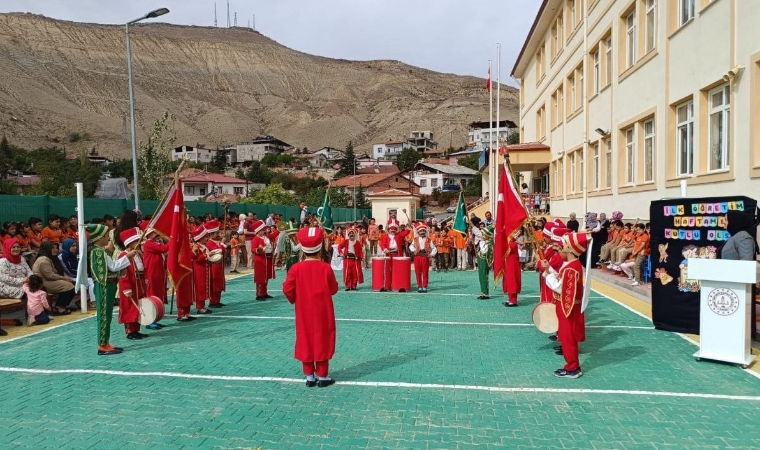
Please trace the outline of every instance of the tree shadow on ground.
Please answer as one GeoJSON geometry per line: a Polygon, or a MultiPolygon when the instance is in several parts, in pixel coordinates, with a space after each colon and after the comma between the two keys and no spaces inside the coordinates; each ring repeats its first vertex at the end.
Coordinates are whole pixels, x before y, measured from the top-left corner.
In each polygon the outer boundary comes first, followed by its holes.
{"type": "Polygon", "coordinates": [[[351,367],[343,368],[336,371],[331,371],[331,375],[340,380],[351,381],[360,379],[368,375],[393,367],[401,366],[418,359],[428,357],[434,353],[426,346],[413,349],[404,353],[387,355],[376,359],[360,363],[351,367]]]}

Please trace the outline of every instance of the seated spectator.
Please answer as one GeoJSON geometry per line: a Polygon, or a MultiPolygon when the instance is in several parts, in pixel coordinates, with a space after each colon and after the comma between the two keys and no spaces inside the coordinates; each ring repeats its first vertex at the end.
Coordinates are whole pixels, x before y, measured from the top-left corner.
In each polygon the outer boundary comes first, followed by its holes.
{"type": "Polygon", "coordinates": [[[642,273],[643,262],[649,254],[649,242],[650,238],[645,229],[645,224],[637,223],[634,228],[636,234],[635,245],[628,261],[620,265],[621,268],[626,275],[633,281],[632,285],[637,286],[643,284],[642,273]]]}
{"type": "Polygon", "coordinates": [[[6,239],[13,238],[16,236],[17,230],[17,224],[14,222],[5,222],[3,225],[2,230],[0,230],[0,243],[6,239]]]}
{"type": "MultiPolygon", "coordinates": [[[[76,281],[77,277],[79,264],[78,243],[73,239],[67,238],[69,239],[64,239],[61,245],[61,250],[58,257],[63,267],[65,275],[71,279],[76,281]]],[[[95,297],[94,288],[94,282],[92,278],[88,277],[87,280],[89,298],[90,306],[94,307],[94,301],[95,297]]]]}
{"type": "Polygon", "coordinates": [[[111,230],[114,229],[116,225],[114,216],[113,216],[109,214],[105,214],[103,217],[102,222],[99,223],[101,223],[108,227],[110,231],[111,230]]]}
{"type": "Polygon", "coordinates": [[[70,313],[68,307],[74,296],[74,286],[70,278],[66,276],[61,263],[57,256],[59,251],[58,244],[46,240],[40,247],[37,258],[32,268],[33,273],[39,275],[43,278],[43,287],[48,294],[57,294],[58,296],[55,306],[53,308],[53,313],[65,315],[70,313]]]}
{"type": "Polygon", "coordinates": [[[28,222],[29,226],[29,231],[27,235],[27,238],[29,242],[30,251],[35,253],[38,251],[43,240],[41,232],[42,232],[42,219],[35,217],[30,217],[28,222]]]}
{"type": "Polygon", "coordinates": [[[47,294],[43,289],[43,279],[37,275],[30,275],[27,282],[22,287],[26,295],[27,303],[28,325],[39,324],[45,324],[49,323],[51,319],[48,314],[51,310],[47,298],[47,294]]]}
{"type": "Polygon", "coordinates": [[[63,233],[61,227],[61,218],[56,214],[50,214],[48,220],[49,224],[41,231],[42,241],[48,241],[53,242],[59,245],[63,239],[63,233]]]}
{"type": "Polygon", "coordinates": [[[569,220],[567,221],[566,226],[569,229],[573,232],[578,232],[580,225],[577,219],[576,218],[576,214],[575,212],[571,212],[569,216],[569,220]]]}
{"type": "Polygon", "coordinates": [[[76,240],[78,240],[78,219],[76,215],[73,215],[69,217],[66,227],[62,225],[63,235],[64,239],[69,238],[76,240]]]}
{"type": "MultiPolygon", "coordinates": [[[[5,298],[10,298],[21,299],[24,294],[22,287],[32,272],[25,260],[21,256],[21,245],[13,238],[3,240],[3,253],[0,259],[0,297],[5,298]]],[[[8,333],[0,328],[0,336],[4,336],[8,333]]]]}

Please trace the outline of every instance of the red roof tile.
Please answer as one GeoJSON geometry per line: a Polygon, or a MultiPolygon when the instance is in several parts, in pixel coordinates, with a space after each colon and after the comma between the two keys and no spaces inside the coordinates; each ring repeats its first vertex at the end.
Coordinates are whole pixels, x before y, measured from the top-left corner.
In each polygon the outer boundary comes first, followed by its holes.
{"type": "Polygon", "coordinates": [[[207,182],[218,184],[245,184],[246,180],[241,179],[220,174],[212,173],[199,173],[194,175],[193,175],[182,178],[184,182],[207,182]]]}

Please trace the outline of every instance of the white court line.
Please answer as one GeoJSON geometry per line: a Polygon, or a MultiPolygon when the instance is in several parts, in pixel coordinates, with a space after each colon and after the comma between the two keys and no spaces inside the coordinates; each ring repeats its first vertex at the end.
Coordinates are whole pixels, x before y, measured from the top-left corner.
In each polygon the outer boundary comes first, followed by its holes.
{"type": "MultiPolygon", "coordinates": [[[[352,322],[388,323],[411,324],[451,325],[459,325],[466,326],[470,325],[479,326],[510,327],[531,327],[535,325],[531,323],[503,323],[481,322],[465,322],[443,321],[407,320],[381,319],[347,318],[336,318],[335,321],[352,322]]],[[[295,317],[289,316],[254,316],[232,315],[214,315],[203,316],[203,320],[216,318],[235,319],[262,320],[295,320],[295,317]]],[[[630,326],[620,325],[591,325],[586,328],[611,328],[642,329],[651,330],[655,327],[630,326]]]]}
{"type": "MultiPolygon", "coordinates": [[[[369,387],[410,388],[450,390],[481,391],[503,393],[542,393],[620,395],[628,395],[729,400],[744,401],[760,401],[760,396],[751,396],[699,393],[656,391],[595,389],[545,388],[526,388],[470,385],[413,383],[405,382],[337,381],[335,385],[369,387]]],[[[298,378],[211,375],[177,373],[173,372],[136,372],[84,369],[40,369],[0,367],[0,372],[22,373],[46,375],[69,374],[107,375],[133,377],[156,377],[249,382],[272,382],[302,384],[305,380],[298,378]]]]}
{"type": "Polygon", "coordinates": [[[94,315],[89,315],[86,317],[84,317],[57,325],[45,328],[38,331],[27,334],[9,339],[0,341],[0,345],[5,344],[33,336],[39,335],[39,334],[51,331],[55,329],[85,320],[97,317],[94,315]]]}
{"type": "MultiPolygon", "coordinates": [[[[427,293],[431,295],[419,296],[422,297],[451,296],[477,297],[477,293],[443,293],[432,291],[427,293]]],[[[358,295],[371,294],[390,294],[394,295],[405,294],[415,294],[415,298],[418,293],[414,290],[407,292],[402,292],[386,291],[384,292],[367,290],[369,291],[356,291],[358,295]]],[[[225,293],[252,292],[256,291],[253,289],[235,289],[225,291],[225,293]]],[[[521,298],[539,298],[541,295],[519,295],[518,300],[521,298]]],[[[269,292],[282,292],[282,290],[278,290],[268,289],[269,292]]],[[[491,299],[496,299],[502,296],[495,294],[491,299]]],[[[590,297],[590,299],[603,299],[603,297],[590,297]]]]}

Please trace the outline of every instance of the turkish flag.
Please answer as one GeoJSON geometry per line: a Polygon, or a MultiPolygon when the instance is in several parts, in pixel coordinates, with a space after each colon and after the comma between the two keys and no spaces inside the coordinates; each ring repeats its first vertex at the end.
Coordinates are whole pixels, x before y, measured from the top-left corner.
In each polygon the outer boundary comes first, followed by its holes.
{"type": "Polygon", "coordinates": [[[496,223],[494,233],[494,260],[493,264],[494,274],[494,280],[497,282],[504,272],[510,236],[520,227],[528,217],[524,204],[511,175],[507,173],[506,164],[500,170],[499,188],[497,200],[496,215],[496,223]]]}
{"type": "Polygon", "coordinates": [[[176,289],[182,279],[191,273],[192,267],[191,259],[192,253],[187,226],[187,217],[185,211],[182,185],[182,181],[178,180],[176,184],[168,194],[166,200],[153,217],[149,226],[151,228],[168,240],[167,265],[167,271],[171,280],[176,289]]]}

